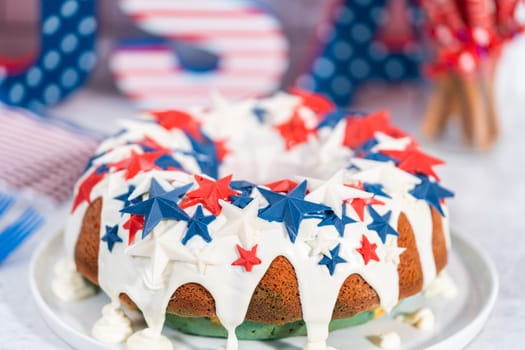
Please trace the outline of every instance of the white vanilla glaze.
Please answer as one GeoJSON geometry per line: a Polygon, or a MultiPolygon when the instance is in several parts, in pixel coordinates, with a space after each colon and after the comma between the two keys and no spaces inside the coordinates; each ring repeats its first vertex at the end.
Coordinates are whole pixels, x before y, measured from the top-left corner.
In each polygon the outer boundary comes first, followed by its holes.
{"type": "Polygon", "coordinates": [[[395,320],[408,324],[420,330],[425,331],[430,331],[434,329],[435,325],[435,318],[433,313],[431,309],[424,307],[411,313],[403,314],[396,316],[395,320]]]}
{"type": "Polygon", "coordinates": [[[96,289],[93,285],[89,283],[77,272],[76,267],[73,261],[69,259],[61,259],[54,265],[54,275],[51,287],[54,294],[56,296],[63,301],[75,301],[90,297],[96,293],[96,289]]]}
{"type": "MultiPolygon", "coordinates": [[[[177,288],[189,282],[198,283],[208,290],[215,300],[217,318],[229,333],[224,350],[237,350],[239,345],[234,331],[244,320],[254,290],[274,259],[279,256],[285,256],[294,267],[297,277],[303,317],[308,334],[304,350],[327,350],[328,327],[340,288],[350,275],[359,274],[372,286],[379,296],[381,307],[389,312],[398,302],[399,296],[398,256],[403,250],[397,246],[397,237],[389,235],[385,245],[376,233],[366,227],[373,221],[367,209],[362,223],[351,206],[347,205],[347,215],[358,222],[346,225],[343,238],[333,226],[318,226],[320,218],[302,219],[295,244],[291,242],[282,222],[264,222],[255,215],[269,204],[256,188],[251,192],[252,203],[243,209],[230,207],[230,203],[222,202],[223,210],[208,227],[212,241],[207,243],[199,237],[193,237],[186,246],[181,243],[187,223],[170,220],[162,222],[142,241],[139,232],[134,244],[129,247],[127,231],[121,227],[130,215],[120,213],[123,204],[114,197],[127,193],[129,185],[137,186],[131,197],[146,196],[152,179],[157,180],[166,191],[195,181],[190,174],[200,170],[194,158],[181,151],[192,151],[188,137],[179,130],[169,131],[150,121],[127,122],[125,132],[105,141],[98,150],[107,153],[94,161],[93,166],[125,159],[135,147],[126,143],[142,141],[146,135],[163,146],[177,151],[175,157],[185,168],[187,172],[154,170],[141,173],[126,181],[124,171],[112,173],[94,187],[89,200],[102,197],[101,238],[105,233],[105,227],[117,225],[122,243],[116,243],[111,253],[102,241],[98,261],[99,272],[98,279],[101,288],[117,305],[120,293],[126,293],[142,312],[149,328],[132,335],[127,342],[129,349],[170,349],[161,334],[167,305],[177,288]],[[249,250],[252,244],[258,244],[257,257],[262,261],[249,272],[231,263],[239,257],[234,246],[238,244],[249,250]],[[322,240],[340,245],[340,256],[348,262],[337,265],[333,276],[319,262],[329,245],[322,240]],[[374,245],[380,260],[366,263],[356,249],[360,247],[363,234],[374,245]],[[254,220],[244,220],[241,215],[251,216],[254,220]]],[[[333,128],[320,128],[317,137],[311,137],[304,143],[286,151],[283,141],[273,126],[287,120],[296,108],[307,120],[313,113],[301,104],[298,97],[282,93],[274,97],[258,101],[250,100],[232,104],[221,101],[216,109],[192,111],[201,120],[203,130],[214,140],[228,140],[227,145],[231,152],[220,166],[220,177],[233,173],[234,179],[244,179],[260,184],[295,175],[307,179],[309,193],[304,200],[330,205],[339,216],[342,207],[333,206],[339,199],[371,197],[372,193],[351,189],[345,185],[356,185],[361,181],[381,184],[391,197],[375,196],[386,204],[373,207],[381,215],[391,210],[390,225],[396,229],[400,213],[405,213],[414,231],[426,287],[435,278],[436,272],[432,248],[432,223],[429,204],[412,196],[407,192],[420,182],[418,178],[399,169],[392,163],[356,159],[351,162],[360,169],[344,167],[350,164],[351,152],[342,145],[346,121],[342,120],[333,128]],[[251,112],[256,105],[268,110],[266,124],[258,122],[251,112]]],[[[69,258],[73,260],[75,245],[88,204],[83,201],[72,214],[67,228],[66,243],[69,258]]],[[[403,140],[396,143],[389,137],[377,137],[381,140],[378,147],[398,149],[409,143],[403,140]]],[[[196,206],[185,210],[192,217],[196,206]]]]}
{"type": "Polygon", "coordinates": [[[372,336],[370,338],[371,342],[375,344],[377,346],[383,349],[390,350],[392,350],[400,348],[401,344],[401,339],[398,333],[391,331],[390,332],[386,332],[378,335],[372,336]]]}
{"type": "Polygon", "coordinates": [[[454,281],[446,271],[447,270],[442,270],[430,285],[425,289],[424,294],[429,297],[435,297],[454,298],[458,293],[457,287],[454,281]]]}
{"type": "Polygon", "coordinates": [[[104,306],[102,310],[102,317],[98,320],[97,320],[92,329],[92,334],[94,338],[105,343],[116,344],[124,342],[133,332],[131,321],[123,312],[118,303],[111,303],[104,306]]]}

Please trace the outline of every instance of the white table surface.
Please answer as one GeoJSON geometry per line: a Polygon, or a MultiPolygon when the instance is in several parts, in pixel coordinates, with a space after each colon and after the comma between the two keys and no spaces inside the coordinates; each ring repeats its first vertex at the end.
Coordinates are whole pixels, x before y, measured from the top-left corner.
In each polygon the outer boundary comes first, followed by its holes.
{"type": "MultiPolygon", "coordinates": [[[[446,143],[429,144],[425,147],[436,155],[446,159],[448,164],[440,170],[444,183],[456,192],[456,198],[449,202],[452,226],[461,233],[470,237],[486,249],[495,262],[500,277],[501,289],[495,308],[485,328],[467,349],[476,350],[501,349],[517,349],[525,347],[525,207],[523,200],[525,196],[525,66],[519,62],[525,63],[525,38],[522,38],[505,52],[499,74],[498,99],[503,127],[503,137],[490,153],[482,154],[476,153],[461,146],[452,132],[446,143]]],[[[0,267],[0,349],[70,349],[67,345],[47,327],[37,311],[29,290],[28,274],[29,260],[35,247],[59,227],[67,213],[67,208],[53,214],[56,219],[37,235],[31,238],[0,267]]],[[[54,110],[54,114],[74,119],[88,125],[114,125],[115,117],[127,117],[134,111],[122,98],[89,87],[54,110]]],[[[370,89],[364,92],[357,103],[363,110],[372,110],[386,106],[392,109],[396,123],[416,134],[427,89],[411,86],[402,86],[395,89],[370,89]]]]}

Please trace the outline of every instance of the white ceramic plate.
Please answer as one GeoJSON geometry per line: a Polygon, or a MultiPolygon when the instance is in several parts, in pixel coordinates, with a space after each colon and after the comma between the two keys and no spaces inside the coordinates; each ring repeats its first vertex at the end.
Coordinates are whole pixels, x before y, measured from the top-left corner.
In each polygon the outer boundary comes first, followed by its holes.
{"type": "MultiPolygon", "coordinates": [[[[456,283],[459,293],[454,299],[430,298],[420,295],[404,300],[393,314],[413,311],[422,306],[429,307],[434,313],[436,320],[436,327],[434,331],[420,331],[410,326],[393,320],[391,316],[386,316],[378,320],[356,327],[332,332],[329,339],[329,344],[338,349],[378,349],[366,337],[390,331],[396,331],[401,337],[403,350],[418,349],[446,350],[463,348],[479,333],[486,321],[494,305],[498,289],[498,281],[495,268],[485,253],[457,234],[452,234],[453,249],[449,260],[448,273],[456,283]]],[[[82,350],[105,349],[125,349],[125,346],[109,346],[98,342],[90,336],[91,327],[99,317],[102,306],[108,303],[109,299],[102,292],[94,297],[79,302],[65,303],[58,301],[50,290],[54,263],[63,255],[62,233],[58,233],[38,249],[32,259],[30,274],[32,293],[45,320],[53,331],[76,349],[82,350]]],[[[164,333],[172,340],[177,350],[214,350],[224,344],[224,340],[185,335],[170,329],[165,329],[164,333]]],[[[304,336],[274,341],[240,341],[240,350],[301,350],[305,341],[304,336]]],[[[135,319],[136,328],[144,327],[139,319],[135,319]]]]}

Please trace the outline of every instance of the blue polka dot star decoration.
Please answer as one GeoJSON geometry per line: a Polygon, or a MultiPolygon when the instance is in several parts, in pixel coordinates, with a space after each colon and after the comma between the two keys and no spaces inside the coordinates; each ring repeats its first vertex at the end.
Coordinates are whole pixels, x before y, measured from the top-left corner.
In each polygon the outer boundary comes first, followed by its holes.
{"type": "Polygon", "coordinates": [[[4,69],[0,60],[0,100],[8,104],[20,106],[38,111],[42,111],[47,106],[55,105],[73,92],[86,81],[96,62],[95,47],[97,24],[95,13],[95,0],[40,0],[40,36],[39,51],[31,63],[25,62],[18,64],[13,68],[4,69]],[[2,71],[7,71],[2,76],[2,71]]]}
{"type": "Polygon", "coordinates": [[[341,257],[339,255],[340,248],[340,244],[337,244],[337,246],[330,250],[330,257],[323,255],[322,259],[320,260],[318,264],[321,265],[325,265],[328,269],[331,276],[333,276],[334,275],[337,264],[342,263],[346,263],[347,261],[341,257]]]}
{"type": "Polygon", "coordinates": [[[262,208],[259,212],[259,217],[270,222],[274,221],[284,223],[287,232],[292,243],[294,243],[297,237],[300,224],[302,219],[313,213],[323,213],[331,209],[324,205],[311,202],[304,200],[307,186],[306,179],[286,195],[278,193],[259,187],[260,192],[269,203],[268,207],[262,208]]]}
{"type": "Polygon", "coordinates": [[[184,194],[188,191],[192,184],[190,184],[176,188],[170,191],[165,191],[155,179],[152,179],[149,194],[149,199],[133,205],[123,208],[120,212],[137,215],[144,216],[145,220],[144,225],[144,229],[141,237],[144,238],[164,219],[171,219],[189,221],[190,219],[187,213],[179,206],[178,202],[184,194]]]}
{"type": "Polygon", "coordinates": [[[112,226],[107,226],[106,224],[105,229],[106,233],[105,234],[101,239],[103,241],[107,243],[107,244],[108,249],[111,253],[115,243],[122,243],[123,241],[118,235],[118,225],[112,226]]]}
{"type": "Polygon", "coordinates": [[[297,84],[304,88],[321,93],[330,98],[339,106],[345,106],[349,104],[357,88],[363,83],[371,80],[393,82],[419,78],[419,67],[423,58],[423,49],[415,39],[417,28],[423,17],[422,11],[415,5],[416,0],[343,0],[331,7],[327,23],[323,23],[319,26],[318,35],[319,54],[311,63],[307,73],[299,77],[297,84]]]}
{"type": "Polygon", "coordinates": [[[387,243],[386,242],[387,235],[391,235],[398,236],[398,233],[389,223],[392,212],[390,211],[383,215],[380,215],[370,204],[368,207],[370,215],[372,218],[372,222],[367,227],[368,229],[377,233],[383,243],[387,243]]]}

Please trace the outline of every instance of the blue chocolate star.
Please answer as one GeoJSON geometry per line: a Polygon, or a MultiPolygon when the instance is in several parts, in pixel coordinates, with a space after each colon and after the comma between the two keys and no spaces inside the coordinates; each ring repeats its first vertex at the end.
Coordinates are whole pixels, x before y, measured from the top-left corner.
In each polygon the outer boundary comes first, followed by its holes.
{"type": "Polygon", "coordinates": [[[445,215],[441,206],[440,200],[446,198],[450,198],[454,196],[454,193],[442,187],[436,182],[430,181],[428,177],[419,175],[418,177],[422,182],[409,192],[416,198],[427,202],[436,209],[437,209],[442,216],[446,216],[445,215]]]}
{"type": "Polygon", "coordinates": [[[268,113],[269,112],[265,109],[261,107],[257,107],[257,106],[252,109],[252,111],[253,113],[259,122],[259,123],[263,124],[268,113]]]}
{"type": "Polygon", "coordinates": [[[235,190],[240,191],[240,195],[234,195],[230,196],[231,203],[236,206],[240,208],[244,208],[254,199],[250,197],[253,188],[256,186],[250,182],[241,180],[242,181],[231,181],[230,187],[235,190]]]}
{"type": "Polygon", "coordinates": [[[162,219],[171,219],[189,221],[190,219],[188,215],[177,203],[180,198],[188,191],[192,184],[188,184],[174,189],[168,192],[164,190],[158,182],[154,179],[152,179],[149,193],[150,197],[146,200],[136,204],[126,207],[121,210],[122,213],[127,213],[137,215],[145,216],[144,229],[142,234],[142,238],[145,238],[162,219]]]}
{"type": "Polygon", "coordinates": [[[340,242],[336,247],[331,250],[330,251],[331,258],[323,254],[323,258],[319,261],[318,265],[324,265],[328,268],[330,275],[334,276],[333,275],[335,271],[336,265],[340,263],[346,263],[347,261],[341,257],[339,256],[340,244],[340,242]]]}
{"type": "Polygon", "coordinates": [[[356,221],[346,215],[346,204],[342,203],[342,218],[338,217],[333,210],[326,211],[326,215],[318,225],[318,227],[325,226],[333,225],[339,233],[340,237],[344,237],[344,229],[347,224],[355,223],[356,221]]]}
{"type": "Polygon", "coordinates": [[[218,178],[218,172],[219,162],[217,154],[217,150],[214,142],[203,134],[202,133],[203,142],[200,142],[188,133],[186,135],[189,139],[193,148],[193,152],[189,152],[189,155],[193,156],[198,164],[201,170],[201,172],[213,178],[218,178]]]}
{"type": "Polygon", "coordinates": [[[188,227],[186,232],[182,240],[182,242],[185,246],[189,240],[193,237],[197,235],[201,237],[205,242],[210,242],[212,239],[208,231],[208,224],[217,218],[213,215],[205,216],[201,205],[199,205],[196,210],[192,218],[188,219],[188,227]]]}
{"type": "Polygon", "coordinates": [[[136,187],[133,185],[129,185],[127,193],[125,193],[113,198],[116,200],[124,202],[123,207],[127,207],[131,204],[136,204],[140,202],[142,200],[140,196],[131,200],[129,198],[131,194],[132,194],[136,187]]]}
{"type": "Polygon", "coordinates": [[[363,189],[367,192],[373,193],[376,195],[385,196],[383,197],[391,198],[388,194],[383,191],[383,185],[378,183],[363,183],[363,189]]]}
{"type": "Polygon", "coordinates": [[[111,253],[115,243],[119,242],[123,242],[123,241],[118,235],[118,225],[112,226],[107,226],[106,224],[105,228],[106,232],[104,236],[101,239],[102,241],[107,242],[108,249],[111,253]]]}
{"type": "Polygon", "coordinates": [[[161,169],[166,170],[170,168],[182,169],[182,165],[174,158],[170,155],[169,154],[165,154],[161,156],[154,162],[156,166],[160,167],[161,169]]]}
{"type": "Polygon", "coordinates": [[[263,188],[258,188],[261,193],[270,204],[266,207],[259,210],[259,217],[271,222],[274,221],[284,223],[291,242],[294,243],[298,234],[298,229],[303,218],[308,214],[327,211],[331,209],[324,205],[311,202],[304,200],[307,184],[306,180],[297,186],[287,195],[274,192],[263,188]]]}
{"type": "Polygon", "coordinates": [[[375,231],[381,239],[384,244],[386,241],[386,236],[390,234],[391,235],[398,236],[398,233],[389,223],[392,211],[388,211],[387,213],[382,216],[376,211],[373,209],[372,205],[368,205],[369,212],[373,220],[367,227],[370,230],[375,231]]]}

